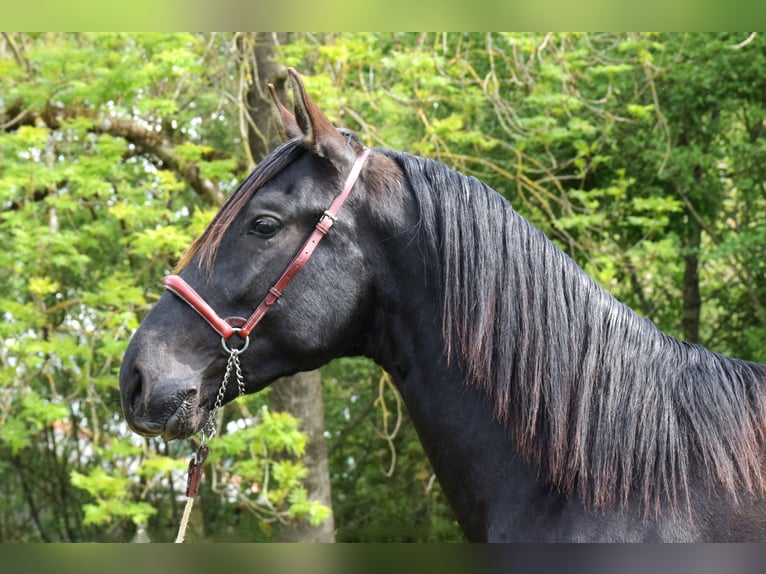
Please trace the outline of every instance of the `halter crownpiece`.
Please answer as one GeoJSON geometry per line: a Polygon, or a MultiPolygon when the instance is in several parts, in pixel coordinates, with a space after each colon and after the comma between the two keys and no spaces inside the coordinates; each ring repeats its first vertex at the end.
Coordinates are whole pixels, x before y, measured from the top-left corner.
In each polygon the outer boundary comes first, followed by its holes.
{"type": "MultiPolygon", "coordinates": [[[[168,275],[162,280],[165,288],[181,298],[203,317],[222,338],[223,347],[228,350],[225,341],[237,333],[248,344],[250,334],[277,300],[281,297],[285,289],[299,271],[309,260],[321,240],[327,235],[337,219],[338,213],[350,194],[370,153],[370,149],[365,147],[361,153],[357,156],[341,191],[322,215],[310,235],[281,276],[268,292],[248,319],[235,317],[224,319],[183,279],[177,275],[168,275]]],[[[239,352],[245,351],[243,347],[239,352]]]]}

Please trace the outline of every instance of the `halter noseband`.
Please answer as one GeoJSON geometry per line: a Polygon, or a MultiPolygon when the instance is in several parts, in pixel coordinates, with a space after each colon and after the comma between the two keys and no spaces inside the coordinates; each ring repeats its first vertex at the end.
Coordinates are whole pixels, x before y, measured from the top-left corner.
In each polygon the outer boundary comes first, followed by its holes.
{"type": "Polygon", "coordinates": [[[249,335],[283,293],[285,289],[299,271],[311,257],[322,238],[326,236],[335,222],[339,211],[347,199],[358,178],[370,152],[370,148],[364,148],[355,161],[341,191],[320,218],[311,234],[283,273],[248,319],[237,317],[223,319],[215,311],[184,279],[177,275],[168,275],[162,280],[165,288],[177,295],[201,315],[222,338],[222,344],[227,352],[231,352],[225,342],[236,333],[245,341],[245,346],[236,352],[243,352],[249,343],[249,335]]]}

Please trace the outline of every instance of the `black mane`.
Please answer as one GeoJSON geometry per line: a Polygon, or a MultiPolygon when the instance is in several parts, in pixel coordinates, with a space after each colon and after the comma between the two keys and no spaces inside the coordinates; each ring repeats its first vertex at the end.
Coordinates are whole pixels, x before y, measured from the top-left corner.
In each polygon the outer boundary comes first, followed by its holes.
{"type": "Polygon", "coordinates": [[[474,178],[464,176],[436,162],[397,152],[384,152],[399,164],[419,203],[421,217],[419,235],[441,277],[443,335],[448,355],[465,369],[468,383],[479,386],[491,398],[497,417],[506,424],[520,450],[539,467],[551,485],[568,493],[576,492],[592,507],[627,504],[629,497],[638,497],[647,509],[658,511],[662,502],[688,506],[691,481],[701,479],[737,497],[747,493],[762,493],[766,487],[759,454],[763,448],[766,404],[762,387],[766,372],[764,366],[729,358],[668,336],[605,291],[552,242],[515,211],[504,198],[474,178]]]}

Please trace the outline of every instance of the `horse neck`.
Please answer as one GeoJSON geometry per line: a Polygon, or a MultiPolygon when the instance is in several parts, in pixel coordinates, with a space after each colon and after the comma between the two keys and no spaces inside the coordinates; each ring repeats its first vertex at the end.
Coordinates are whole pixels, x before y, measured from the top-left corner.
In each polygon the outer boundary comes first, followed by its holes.
{"type": "Polygon", "coordinates": [[[446,357],[440,327],[440,301],[437,292],[437,274],[425,258],[405,240],[400,247],[392,247],[386,261],[387,268],[380,275],[386,278],[385,285],[378,286],[378,299],[373,306],[376,310],[364,353],[386,369],[394,381],[442,488],[467,538],[473,541],[481,541],[492,535],[487,530],[492,521],[491,515],[501,499],[508,497],[508,503],[502,506],[505,519],[517,512],[521,519],[527,491],[538,489],[535,472],[524,463],[504,426],[493,416],[491,403],[485,393],[470,383],[463,368],[446,357]]]}

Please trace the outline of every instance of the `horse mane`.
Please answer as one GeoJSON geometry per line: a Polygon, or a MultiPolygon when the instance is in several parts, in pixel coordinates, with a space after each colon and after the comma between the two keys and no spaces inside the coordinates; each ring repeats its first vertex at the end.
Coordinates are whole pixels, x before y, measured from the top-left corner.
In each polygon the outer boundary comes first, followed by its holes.
{"type": "Polygon", "coordinates": [[[203,233],[192,243],[182,256],[172,273],[178,273],[191,262],[195,256],[199,255],[199,265],[210,270],[213,260],[225,233],[241,210],[249,203],[256,191],[265,185],[286,167],[296,159],[298,155],[304,151],[301,138],[293,138],[283,143],[261,162],[256,167],[250,174],[229,197],[203,233]]]}
{"type": "Polygon", "coordinates": [[[766,373],[765,366],[726,357],[667,335],[605,291],[549,239],[515,211],[503,197],[476,179],[459,174],[440,163],[398,152],[384,152],[399,164],[418,201],[420,213],[419,236],[437,267],[442,289],[442,327],[447,356],[465,369],[468,381],[487,393],[498,419],[504,423],[523,455],[538,467],[551,486],[567,494],[577,493],[589,507],[625,506],[636,496],[646,510],[659,513],[663,504],[690,506],[690,485],[698,478],[711,490],[722,488],[737,500],[745,493],[763,493],[766,488],[761,456],[764,441],[766,405],[762,386],[766,373]]]}

